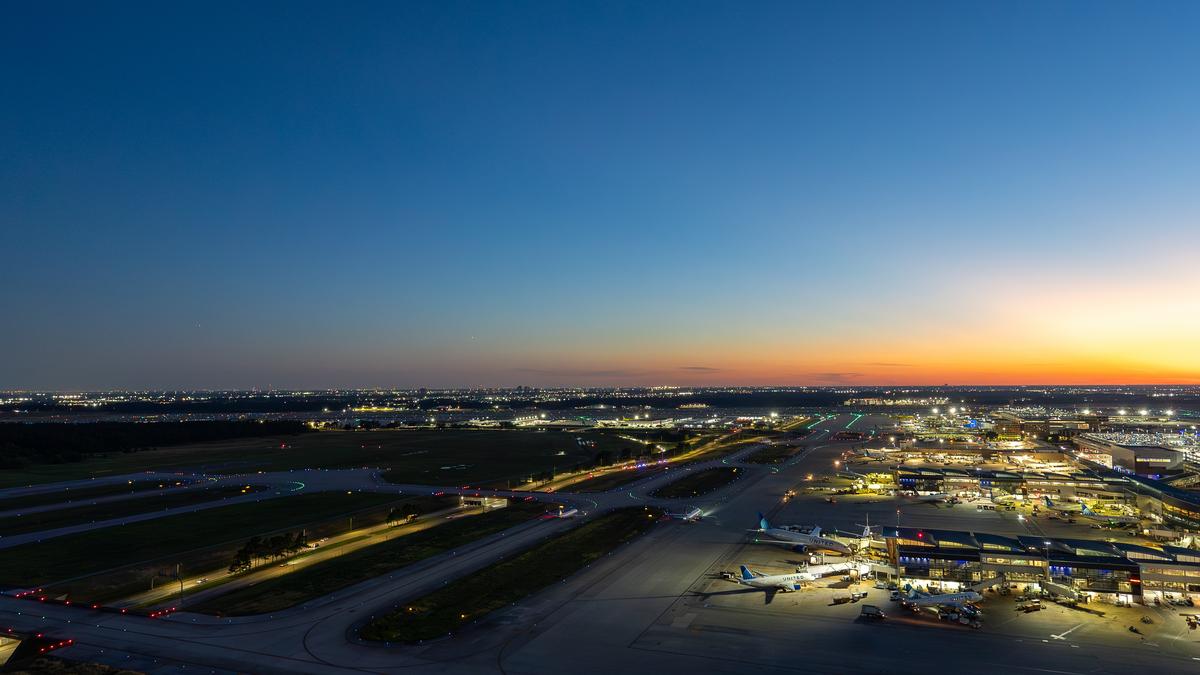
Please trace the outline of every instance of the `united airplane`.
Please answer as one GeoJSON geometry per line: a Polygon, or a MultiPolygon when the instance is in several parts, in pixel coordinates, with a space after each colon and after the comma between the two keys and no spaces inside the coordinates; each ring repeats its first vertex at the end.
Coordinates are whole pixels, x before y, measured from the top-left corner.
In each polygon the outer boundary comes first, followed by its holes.
{"type": "Polygon", "coordinates": [[[763,543],[769,543],[790,546],[795,550],[801,552],[811,549],[827,550],[847,555],[852,553],[850,547],[831,538],[821,536],[821,527],[813,527],[808,533],[795,526],[784,526],[772,527],[764,515],[760,513],[759,528],[749,531],[762,534],[772,539],[766,540],[759,540],[763,543]]]}

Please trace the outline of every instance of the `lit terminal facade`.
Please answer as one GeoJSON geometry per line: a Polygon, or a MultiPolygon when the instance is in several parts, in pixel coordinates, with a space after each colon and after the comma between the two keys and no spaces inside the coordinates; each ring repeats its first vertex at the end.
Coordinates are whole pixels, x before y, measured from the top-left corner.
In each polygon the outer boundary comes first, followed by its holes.
{"type": "Polygon", "coordinates": [[[1074,590],[1083,600],[1123,604],[1152,602],[1157,599],[1189,597],[1200,601],[1200,551],[1169,546],[1153,547],[1095,540],[1008,536],[972,532],[906,528],[884,529],[888,551],[893,567],[897,566],[901,582],[915,582],[943,592],[950,592],[1003,575],[1006,582],[1024,588],[1040,584],[1048,578],[1054,583],[1074,590]]]}

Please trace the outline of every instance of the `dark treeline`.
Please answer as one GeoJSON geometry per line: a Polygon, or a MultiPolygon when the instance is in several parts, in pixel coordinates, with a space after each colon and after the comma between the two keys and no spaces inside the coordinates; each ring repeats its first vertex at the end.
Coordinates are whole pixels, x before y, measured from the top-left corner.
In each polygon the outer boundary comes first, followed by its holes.
{"type": "Polygon", "coordinates": [[[219,415],[223,414],[301,412],[316,412],[325,409],[340,409],[355,402],[355,398],[343,396],[327,395],[323,396],[231,396],[206,399],[185,398],[158,401],[152,400],[138,401],[108,402],[82,410],[76,406],[68,405],[49,397],[0,406],[0,410],[10,411],[19,410],[31,412],[75,413],[156,414],[162,415],[195,413],[219,415]]]}
{"type": "Polygon", "coordinates": [[[303,433],[309,428],[297,421],[196,421],[145,423],[121,422],[69,423],[0,423],[0,469],[16,469],[33,463],[65,463],[79,461],[89,455],[119,452],[130,452],[162,446],[221,440],[243,437],[253,437],[303,433]]]}

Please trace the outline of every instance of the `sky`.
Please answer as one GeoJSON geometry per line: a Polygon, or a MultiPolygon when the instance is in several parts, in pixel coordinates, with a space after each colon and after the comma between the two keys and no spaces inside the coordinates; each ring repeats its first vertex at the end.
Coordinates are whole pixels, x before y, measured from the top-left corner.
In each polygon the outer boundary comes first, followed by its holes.
{"type": "Polygon", "coordinates": [[[0,389],[848,384],[1200,383],[1200,4],[1122,2],[606,2],[173,2],[10,2],[0,33],[0,290],[0,389]]]}

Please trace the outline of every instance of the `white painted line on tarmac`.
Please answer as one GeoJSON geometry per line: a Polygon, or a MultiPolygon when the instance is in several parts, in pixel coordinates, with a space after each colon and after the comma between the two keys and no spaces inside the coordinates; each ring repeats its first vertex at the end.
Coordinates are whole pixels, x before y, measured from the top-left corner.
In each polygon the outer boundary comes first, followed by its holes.
{"type": "Polygon", "coordinates": [[[1065,640],[1065,636],[1069,635],[1071,633],[1082,626],[1084,624],[1077,624],[1077,625],[1059,634],[1051,634],[1050,637],[1057,640],[1065,640]]]}

